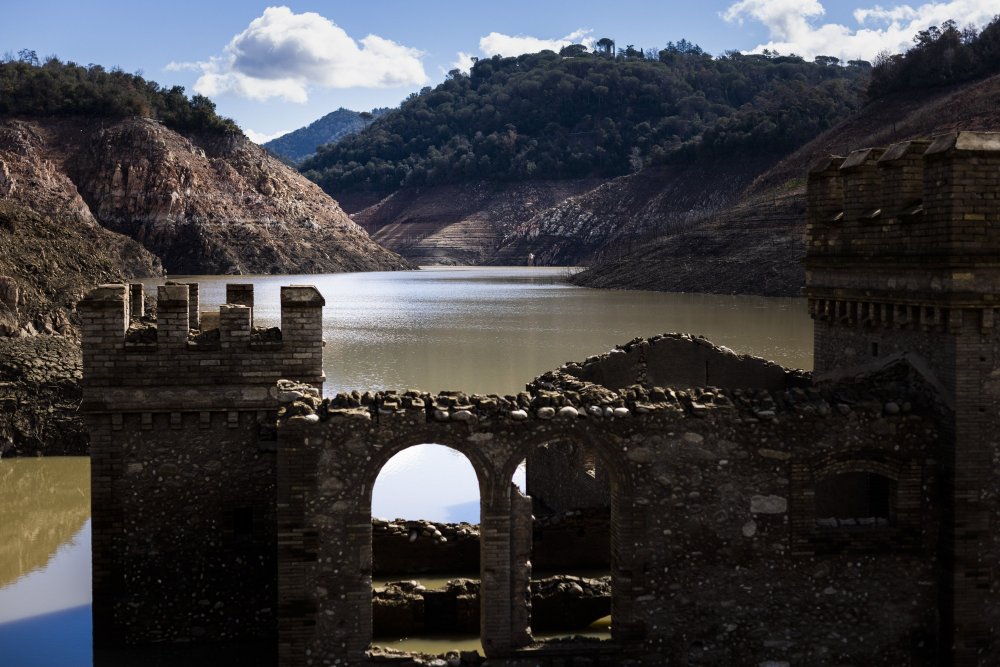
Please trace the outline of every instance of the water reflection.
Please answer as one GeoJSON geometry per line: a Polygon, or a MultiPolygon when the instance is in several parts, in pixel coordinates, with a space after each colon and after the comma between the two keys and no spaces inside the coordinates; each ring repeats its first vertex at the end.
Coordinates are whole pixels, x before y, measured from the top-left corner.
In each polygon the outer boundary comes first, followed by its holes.
{"type": "MultiPolygon", "coordinates": [[[[90,494],[89,459],[85,457],[61,457],[48,459],[0,459],[0,589],[4,589],[27,574],[46,567],[59,548],[80,531],[90,514],[90,494]]],[[[4,620],[4,606],[0,604],[0,621],[4,620]]]]}
{"type": "Polygon", "coordinates": [[[82,457],[59,457],[48,459],[0,459],[0,664],[21,667],[61,667],[65,665],[89,665],[91,660],[91,580],[89,459],[82,457]]]}

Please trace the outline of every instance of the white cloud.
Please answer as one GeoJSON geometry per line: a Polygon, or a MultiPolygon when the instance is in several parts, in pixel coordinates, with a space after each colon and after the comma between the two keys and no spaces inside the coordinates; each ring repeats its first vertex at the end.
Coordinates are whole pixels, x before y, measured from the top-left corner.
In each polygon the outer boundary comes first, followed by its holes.
{"type": "Polygon", "coordinates": [[[279,97],[292,102],[306,103],[310,87],[341,88],[365,87],[372,88],[421,85],[429,82],[421,60],[423,54],[418,50],[372,34],[356,41],[341,28],[323,16],[312,12],[296,14],[286,6],[267,8],[226,46],[223,54],[198,63],[169,63],[167,69],[194,69],[202,73],[194,85],[194,91],[207,96],[230,93],[258,100],[279,97]]]}
{"type": "Polygon", "coordinates": [[[887,8],[880,5],[855,9],[852,16],[858,25],[852,27],[835,23],[817,24],[815,20],[825,14],[825,8],[819,0],[738,0],[720,14],[727,22],[742,22],[745,18],[757,21],[768,27],[770,41],[756,46],[750,52],[760,52],[766,49],[786,54],[794,53],[807,58],[823,55],[837,56],[843,60],[856,59],[872,60],[879,51],[902,52],[912,45],[912,38],[917,32],[953,19],[962,27],[970,24],[981,27],[990,21],[1000,10],[995,0],[952,0],[916,5],[902,4],[887,8]]]}
{"type": "Polygon", "coordinates": [[[544,50],[551,50],[557,52],[562,48],[571,44],[580,43],[591,47],[594,40],[590,36],[591,30],[579,29],[562,38],[556,39],[547,39],[521,35],[513,36],[495,32],[490,33],[479,40],[480,51],[486,56],[490,57],[495,55],[508,56],[515,56],[527,53],[534,53],[544,50]]]}
{"type": "Polygon", "coordinates": [[[244,133],[250,140],[259,145],[261,145],[289,133],[292,130],[282,130],[271,134],[261,133],[248,128],[242,128],[244,133]]]}
{"type": "Polygon", "coordinates": [[[468,72],[472,67],[474,55],[460,51],[457,54],[456,60],[450,65],[449,70],[453,69],[457,69],[464,72],[468,72]]]}
{"type": "MultiPolygon", "coordinates": [[[[593,47],[594,39],[591,35],[592,29],[579,29],[561,38],[550,39],[524,35],[515,36],[493,31],[479,39],[479,50],[484,57],[491,57],[497,55],[509,57],[546,50],[550,50],[558,53],[561,48],[573,44],[583,44],[589,49],[593,47]]],[[[473,55],[459,51],[452,67],[466,72],[471,68],[473,55]]]]}

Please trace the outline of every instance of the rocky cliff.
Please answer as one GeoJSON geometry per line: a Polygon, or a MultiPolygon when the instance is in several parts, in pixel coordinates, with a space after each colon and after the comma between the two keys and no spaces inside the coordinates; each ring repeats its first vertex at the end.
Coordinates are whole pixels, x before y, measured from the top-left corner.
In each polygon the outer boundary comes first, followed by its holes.
{"type": "Polygon", "coordinates": [[[194,274],[305,273],[412,268],[408,262],[377,244],[316,186],[241,135],[225,134],[184,136],[151,119],[92,120],[51,118],[38,120],[0,119],[0,335],[71,332],[71,309],[85,289],[97,283],[172,272],[194,274]]]}
{"type": "Polygon", "coordinates": [[[53,123],[46,128],[52,141],[77,148],[65,157],[64,166],[101,225],[136,239],[161,259],[168,273],[305,273],[405,269],[411,265],[372,241],[324,192],[241,135],[183,136],[150,119],[128,119],[99,128],[87,128],[75,123],[53,123]]]}
{"type": "Polygon", "coordinates": [[[86,289],[97,283],[123,280],[131,276],[160,275],[162,270],[159,260],[135,241],[106,229],[99,224],[59,160],[63,150],[53,150],[38,124],[16,121],[0,121],[0,337],[13,334],[70,333],[72,329],[69,314],[86,289]]]}

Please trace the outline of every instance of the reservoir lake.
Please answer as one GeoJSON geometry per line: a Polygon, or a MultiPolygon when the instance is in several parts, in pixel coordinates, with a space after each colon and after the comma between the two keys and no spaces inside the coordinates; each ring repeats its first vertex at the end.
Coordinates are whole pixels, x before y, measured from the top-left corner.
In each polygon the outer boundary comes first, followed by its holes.
{"type": "MultiPolygon", "coordinates": [[[[572,269],[523,267],[431,267],[419,271],[291,276],[175,276],[171,278],[200,284],[201,310],[213,309],[224,302],[226,282],[252,282],[255,287],[255,325],[280,326],[279,289],[284,284],[315,284],[327,300],[324,315],[326,396],[339,391],[381,389],[461,390],[470,393],[512,394],[524,389],[524,384],[545,371],[604,352],[631,339],[667,332],[693,333],[740,352],[765,357],[788,367],[812,369],[812,327],[804,299],[598,290],[575,287],[563,282],[572,269]]],[[[7,667],[84,667],[93,664],[90,613],[90,460],[80,457],[0,460],[0,665],[7,667]]],[[[382,517],[478,522],[478,485],[465,457],[443,447],[422,446],[403,451],[384,468],[374,488],[373,515],[382,517]]],[[[436,643],[393,646],[437,651],[471,647],[446,638],[436,643]]],[[[156,282],[149,281],[146,289],[155,292],[156,282]]]]}

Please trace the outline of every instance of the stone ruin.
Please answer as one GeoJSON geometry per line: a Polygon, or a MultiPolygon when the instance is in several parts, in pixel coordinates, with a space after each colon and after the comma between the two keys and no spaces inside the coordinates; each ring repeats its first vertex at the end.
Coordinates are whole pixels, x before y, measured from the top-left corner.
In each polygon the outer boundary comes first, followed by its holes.
{"type": "MultiPolygon", "coordinates": [[[[283,666],[420,662],[418,658],[373,652],[371,489],[383,464],[413,444],[440,443],[466,455],[477,475],[481,496],[478,587],[452,591],[465,622],[476,622],[489,665],[995,664],[1000,661],[996,529],[1000,345],[994,325],[1000,290],[1000,136],[989,133],[958,133],[822,161],[809,173],[806,294],[816,326],[814,376],[733,359],[692,339],[669,335],[623,347],[609,363],[570,364],[512,396],[380,391],[322,397],[322,297],[311,287],[283,287],[281,333],[256,330],[246,291],[219,309],[217,334],[201,331],[195,292],[187,285],[160,286],[156,333],[137,336],[140,293],[125,286],[102,286],[80,303],[84,334],[85,407],[92,440],[95,644],[270,640],[283,666]],[[589,500],[609,507],[611,640],[536,642],[532,635],[532,500],[560,483],[571,490],[581,475],[606,478],[611,494],[589,500]],[[550,471],[528,482],[527,497],[510,484],[517,465],[525,459],[550,471]]],[[[454,655],[445,664],[476,662],[471,655],[454,655]]]]}

